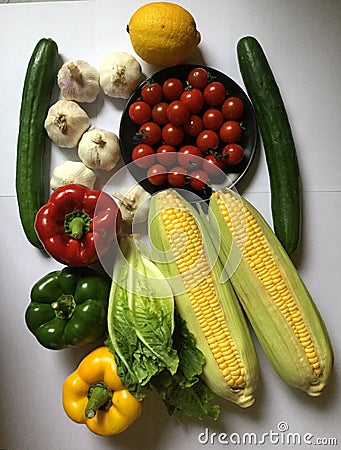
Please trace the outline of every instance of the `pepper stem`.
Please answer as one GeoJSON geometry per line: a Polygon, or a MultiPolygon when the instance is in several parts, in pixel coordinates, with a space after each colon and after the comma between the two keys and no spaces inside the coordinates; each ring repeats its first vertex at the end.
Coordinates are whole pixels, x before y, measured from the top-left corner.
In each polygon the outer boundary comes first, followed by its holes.
{"type": "Polygon", "coordinates": [[[51,306],[54,309],[56,317],[61,319],[65,319],[66,320],[71,318],[76,307],[76,302],[71,294],[62,294],[58,299],[58,300],[52,303],[51,306]]]}
{"type": "Polygon", "coordinates": [[[65,232],[73,238],[78,240],[81,239],[84,234],[90,231],[90,227],[91,219],[89,215],[83,211],[77,210],[72,212],[65,215],[64,228],[65,232]]]}
{"type": "Polygon", "coordinates": [[[105,383],[100,382],[94,384],[90,386],[87,396],[88,398],[88,402],[85,411],[85,417],[89,419],[94,418],[98,410],[108,410],[111,404],[113,392],[105,383]]]}

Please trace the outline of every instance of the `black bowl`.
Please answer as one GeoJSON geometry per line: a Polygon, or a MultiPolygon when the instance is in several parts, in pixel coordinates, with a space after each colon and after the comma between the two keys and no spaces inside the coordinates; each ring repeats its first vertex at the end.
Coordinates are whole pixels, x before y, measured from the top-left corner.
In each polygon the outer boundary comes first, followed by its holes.
{"type": "Polygon", "coordinates": [[[146,178],[146,170],[138,167],[132,162],[132,151],[136,144],[136,134],[140,126],[131,121],[128,111],[131,104],[140,99],[140,95],[141,89],[148,81],[152,80],[162,85],[164,81],[171,77],[179,78],[185,85],[188,73],[194,68],[199,67],[204,67],[214,78],[214,80],[222,82],[226,88],[228,95],[239,97],[244,102],[244,113],[241,119],[243,130],[243,134],[241,139],[238,143],[244,148],[244,157],[241,163],[232,167],[225,174],[223,182],[219,182],[219,185],[212,185],[206,189],[200,191],[194,190],[186,186],[184,189],[191,191],[205,201],[210,197],[212,190],[222,187],[232,187],[236,185],[246,173],[250,166],[257,150],[259,141],[258,126],[253,107],[248,97],[241,87],[233,80],[226,75],[216,69],[200,65],[179,65],[160,70],[144,81],[140,84],[130,97],[123,112],[120,124],[119,136],[122,156],[124,161],[127,166],[129,171],[145,190],[151,194],[167,188],[168,184],[157,186],[152,185],[146,178]]]}

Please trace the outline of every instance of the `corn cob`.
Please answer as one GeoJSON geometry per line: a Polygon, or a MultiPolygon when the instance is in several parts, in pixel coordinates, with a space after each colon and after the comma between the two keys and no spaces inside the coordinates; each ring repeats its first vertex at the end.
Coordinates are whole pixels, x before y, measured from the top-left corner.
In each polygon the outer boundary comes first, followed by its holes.
{"type": "Polygon", "coordinates": [[[261,215],[251,204],[228,189],[223,189],[213,194],[210,200],[209,214],[210,222],[219,224],[216,233],[220,232],[221,240],[220,256],[236,292],[262,346],[273,366],[288,385],[298,388],[313,396],[320,395],[327,383],[333,364],[333,352],[328,334],[324,323],[310,295],[292,262],[270,227],[261,215]]]}
{"type": "Polygon", "coordinates": [[[158,193],[152,197],[149,216],[150,240],[160,268],[168,280],[173,290],[177,310],[186,322],[190,331],[195,337],[197,346],[205,356],[202,378],[214,393],[243,407],[248,407],[254,403],[253,393],[256,387],[258,375],[258,362],[253,342],[240,305],[229,281],[219,283],[223,267],[211,242],[205,238],[198,214],[176,191],[169,189],[158,193]]]}

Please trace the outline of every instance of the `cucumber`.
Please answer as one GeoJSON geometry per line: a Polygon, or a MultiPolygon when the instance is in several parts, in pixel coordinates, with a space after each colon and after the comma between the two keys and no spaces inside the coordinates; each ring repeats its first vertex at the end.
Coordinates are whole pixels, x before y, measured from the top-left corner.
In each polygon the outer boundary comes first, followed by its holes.
{"type": "Polygon", "coordinates": [[[16,178],[16,193],[20,219],[25,234],[29,242],[38,249],[43,249],[34,229],[34,222],[37,211],[45,202],[45,150],[47,134],[44,128],[44,123],[50,104],[53,89],[59,67],[58,45],[51,39],[42,38],[36,45],[31,56],[27,69],[23,88],[19,120],[19,127],[17,143],[16,178]]]}
{"type": "Polygon", "coordinates": [[[237,55],[241,74],[247,91],[255,110],[264,147],[269,175],[271,195],[271,207],[273,223],[275,233],[289,255],[298,247],[301,228],[301,201],[299,169],[295,144],[289,120],[281,94],[265,54],[260,44],[254,37],[244,36],[237,44],[237,55]]]}

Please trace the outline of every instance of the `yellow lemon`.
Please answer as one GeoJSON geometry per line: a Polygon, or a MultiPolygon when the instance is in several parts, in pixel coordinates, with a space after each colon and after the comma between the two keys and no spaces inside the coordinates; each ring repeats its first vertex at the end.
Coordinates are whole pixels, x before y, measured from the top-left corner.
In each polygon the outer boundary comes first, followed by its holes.
{"type": "Polygon", "coordinates": [[[195,21],[191,14],[184,8],[176,4],[168,2],[153,2],[144,5],[135,11],[131,17],[127,28],[133,48],[137,55],[150,64],[166,67],[179,64],[189,57],[200,41],[200,34],[197,30],[195,21]]]}

